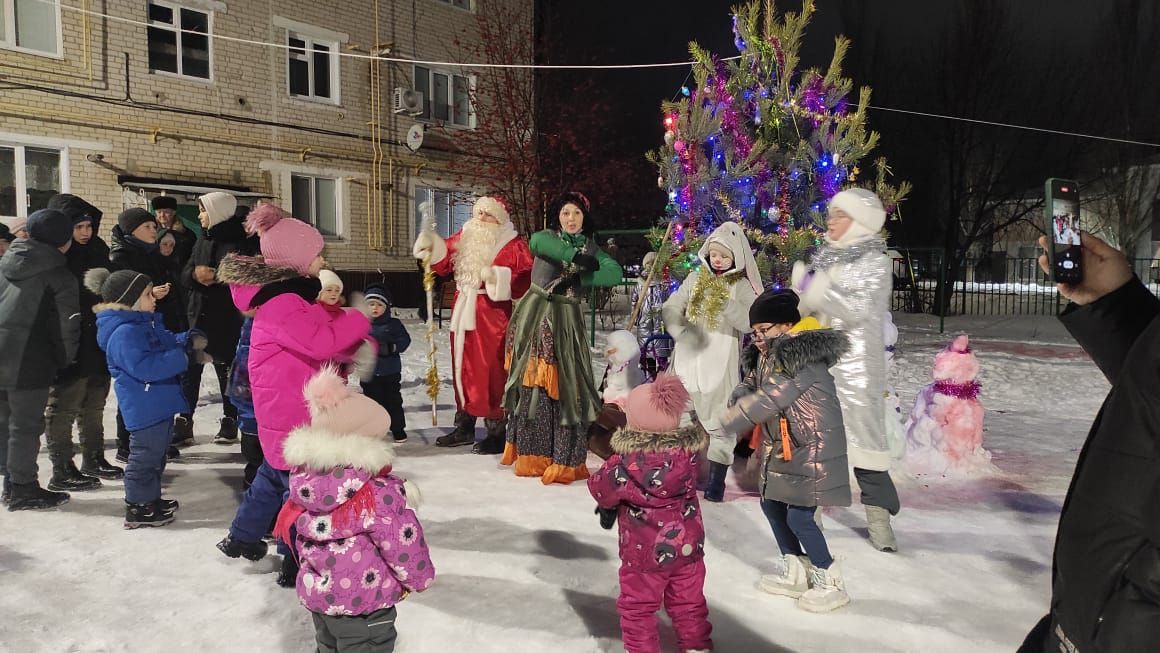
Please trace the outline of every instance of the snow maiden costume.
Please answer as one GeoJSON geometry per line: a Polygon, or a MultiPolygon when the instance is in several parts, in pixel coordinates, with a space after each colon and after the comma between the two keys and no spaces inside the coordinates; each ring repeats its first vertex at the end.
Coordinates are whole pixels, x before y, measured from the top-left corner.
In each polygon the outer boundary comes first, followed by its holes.
{"type": "Polygon", "coordinates": [[[824,324],[848,335],[851,348],[833,370],[849,446],[849,458],[859,485],[869,524],[872,543],[881,550],[895,550],[896,546],[888,518],[900,510],[897,492],[888,472],[893,461],[890,438],[886,427],[884,391],[887,387],[884,335],[882,315],[888,311],[892,286],[891,263],[885,252],[886,244],[880,233],[885,223],[886,213],[878,197],[868,190],[856,188],[840,192],[830,200],[829,213],[844,212],[853,221],[837,241],[826,238],[826,244],[807,265],[801,262],[795,264],[792,277],[793,289],[799,294],[801,313],[815,315],[824,324]]]}
{"type": "Polygon", "coordinates": [[[476,419],[483,417],[487,426],[488,439],[476,447],[476,453],[498,453],[502,451],[506,424],[502,401],[507,376],[503,365],[504,339],[512,313],[513,301],[521,298],[528,289],[532,267],[532,256],[527,244],[515,231],[506,208],[495,198],[484,196],[475,201],[471,218],[460,231],[446,240],[429,231],[419,234],[412,252],[418,260],[429,254],[431,269],[439,276],[454,276],[456,290],[450,325],[454,384],[457,410],[454,431],[435,440],[438,446],[460,446],[474,443],[476,419]],[[498,224],[486,220],[485,215],[495,219],[498,224]]]}
{"type": "Polygon", "coordinates": [[[699,251],[700,267],[689,274],[680,287],[662,306],[662,315],[666,329],[676,340],[670,370],[680,377],[691,396],[697,419],[709,435],[710,484],[706,491],[706,500],[719,501],[723,499],[725,475],[734,458],[735,439],[721,428],[720,418],[726,409],[730,393],[740,381],[740,337],[749,330],[749,310],[762,288],[759,272],[747,238],[740,226],[733,222],[725,222],[716,228],[699,251]],[[733,268],[720,272],[714,271],[710,264],[710,250],[715,246],[722,246],[732,254],[733,268]]]}
{"type": "Polygon", "coordinates": [[[517,476],[540,476],[543,484],[568,483],[589,477],[586,465],[588,428],[600,412],[602,401],[593,372],[580,303],[585,288],[592,286],[613,286],[622,279],[622,270],[615,260],[598,247],[593,236],[595,228],[587,198],[577,193],[567,193],[557,200],[550,211],[551,227],[533,235],[529,243],[535,259],[532,269],[532,286],[513,311],[506,342],[507,382],[504,393],[504,407],[511,414],[502,464],[515,466],[517,476]],[[561,227],[558,215],[569,205],[584,213],[581,230],[572,235],[561,227]]]}

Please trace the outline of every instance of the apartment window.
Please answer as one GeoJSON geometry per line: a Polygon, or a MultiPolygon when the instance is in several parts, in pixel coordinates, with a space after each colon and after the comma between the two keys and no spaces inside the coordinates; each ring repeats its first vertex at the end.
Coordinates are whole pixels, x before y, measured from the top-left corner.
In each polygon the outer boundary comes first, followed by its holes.
{"type": "Polygon", "coordinates": [[[415,214],[416,234],[422,229],[422,216],[418,207],[427,200],[434,200],[436,231],[441,237],[446,238],[459,231],[470,218],[475,196],[467,191],[443,190],[426,187],[415,187],[415,214]]]}
{"type": "Polygon", "coordinates": [[[472,0],[437,0],[440,2],[462,9],[470,11],[472,8],[472,0]]]}
{"type": "Polygon", "coordinates": [[[414,66],[415,88],[424,95],[423,113],[418,117],[425,120],[437,121],[468,128],[475,128],[475,117],[472,104],[472,97],[475,81],[473,76],[464,76],[420,66],[414,66]]]}
{"type": "Polygon", "coordinates": [[[212,20],[211,13],[203,10],[192,9],[168,2],[150,1],[148,5],[148,49],[149,69],[153,71],[207,80],[211,78],[211,43],[210,39],[212,20]]]}
{"type": "Polygon", "coordinates": [[[340,232],[338,219],[339,211],[338,179],[334,178],[293,173],[290,176],[290,186],[292,214],[312,224],[325,236],[339,236],[340,232]]]}
{"type": "Polygon", "coordinates": [[[323,100],[337,104],[339,100],[339,60],[337,43],[318,39],[288,30],[289,59],[288,66],[289,92],[291,96],[323,100]]]}
{"type": "Polygon", "coordinates": [[[46,207],[49,199],[54,195],[64,191],[62,184],[62,151],[57,149],[34,147],[0,145],[0,217],[26,217],[33,212],[46,207]]]}
{"type": "Polygon", "coordinates": [[[0,46],[41,54],[60,55],[59,33],[60,29],[60,10],[58,1],[50,0],[0,0],[0,46]]]}

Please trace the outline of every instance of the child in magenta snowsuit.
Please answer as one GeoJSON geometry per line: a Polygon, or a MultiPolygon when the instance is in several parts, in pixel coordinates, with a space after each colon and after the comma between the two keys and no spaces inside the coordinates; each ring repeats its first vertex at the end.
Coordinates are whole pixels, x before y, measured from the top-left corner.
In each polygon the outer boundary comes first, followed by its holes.
{"type": "MultiPolygon", "coordinates": [[[[228,255],[219,267],[219,279],[229,284],[261,286],[250,301],[250,308],[256,309],[252,323],[248,364],[251,395],[264,459],[239,508],[228,534],[217,546],[228,557],[259,560],[267,553],[262,539],[281,506],[288,491],[288,468],[281,449],[288,432],[311,421],[302,393],[304,385],[326,362],[352,354],[369,334],[370,322],[364,314],[352,310],[335,320],[316,302],[321,286],[317,277],[325,262],[322,258],[323,239],[315,228],[296,219],[284,218],[265,231],[261,238],[262,259],[228,255]]],[[[296,570],[292,556],[285,556],[279,584],[291,587],[296,570]]]]}
{"type": "Polygon", "coordinates": [[[653,383],[638,386],[629,393],[625,408],[628,426],[615,432],[610,443],[615,452],[587,482],[600,509],[618,508],[620,568],[620,595],[617,601],[625,650],[629,653],[659,653],[660,647],[656,613],[663,605],[675,628],[679,650],[690,652],[712,650],[707,604],[703,591],[706,572],[704,562],[704,529],[696,491],[698,452],[708,444],[705,434],[696,427],[679,428],[680,420],[690,398],[678,377],[662,373],[653,383]]]}
{"type": "MultiPolygon", "coordinates": [[[[277,534],[286,538],[291,522],[296,526],[295,548],[300,564],[296,586],[300,602],[312,613],[319,651],[394,651],[396,606],[411,592],[422,592],[433,582],[435,573],[418,518],[408,505],[408,483],[392,473],[395,446],[387,437],[391,423],[388,412],[371,398],[352,392],[333,367],[326,367],[306,384],[305,394],[313,421],[292,431],[283,445],[285,460],[291,465],[290,497],[279,516],[277,534]]],[[[411,487],[412,502],[418,497],[411,487]]]]}

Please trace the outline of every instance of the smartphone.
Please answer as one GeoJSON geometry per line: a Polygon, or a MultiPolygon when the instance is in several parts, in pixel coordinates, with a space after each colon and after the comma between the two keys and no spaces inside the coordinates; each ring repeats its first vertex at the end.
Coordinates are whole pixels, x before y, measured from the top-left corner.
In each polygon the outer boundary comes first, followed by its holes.
{"type": "Polygon", "coordinates": [[[1047,180],[1045,191],[1045,212],[1047,220],[1047,230],[1052,246],[1049,251],[1054,282],[1075,285],[1083,280],[1079,191],[1076,181],[1052,178],[1047,180]]]}

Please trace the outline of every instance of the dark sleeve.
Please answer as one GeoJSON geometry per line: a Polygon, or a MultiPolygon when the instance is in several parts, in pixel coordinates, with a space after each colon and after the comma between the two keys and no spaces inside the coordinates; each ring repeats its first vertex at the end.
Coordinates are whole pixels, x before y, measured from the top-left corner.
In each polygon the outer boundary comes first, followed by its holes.
{"type": "Polygon", "coordinates": [[[1062,323],[1093,360],[1111,383],[1115,383],[1129,351],[1139,336],[1160,313],[1160,301],[1136,277],[1123,286],[1089,305],[1081,306],[1070,304],[1060,316],[1062,323]]]}
{"type": "Polygon", "coordinates": [[[394,343],[396,348],[396,352],[401,354],[407,350],[411,343],[411,337],[402,322],[397,319],[393,319],[389,325],[388,332],[394,343]]]}
{"type": "Polygon", "coordinates": [[[61,338],[60,367],[68,367],[75,360],[79,344],[81,324],[81,318],[79,302],[79,287],[74,276],[67,269],[63,268],[54,276],[51,287],[59,321],[59,330],[61,338]]]}

